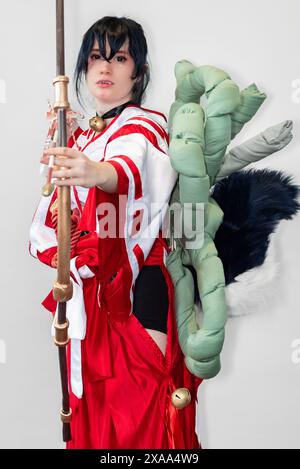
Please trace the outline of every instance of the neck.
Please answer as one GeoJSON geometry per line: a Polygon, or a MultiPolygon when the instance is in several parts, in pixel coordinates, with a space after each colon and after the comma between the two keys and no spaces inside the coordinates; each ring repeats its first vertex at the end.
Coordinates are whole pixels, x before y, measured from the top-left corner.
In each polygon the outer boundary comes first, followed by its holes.
{"type": "MultiPolygon", "coordinates": [[[[108,104],[101,102],[102,103],[96,102],[96,110],[99,116],[101,116],[105,114],[107,112],[116,107],[129,101],[131,99],[128,97],[118,102],[112,103],[106,103],[108,104]]],[[[105,121],[109,120],[110,122],[111,118],[107,119],[105,119],[105,121]]]]}
{"type": "Polygon", "coordinates": [[[111,118],[107,118],[103,120],[107,123],[105,124],[108,124],[115,118],[113,117],[111,118]]]}

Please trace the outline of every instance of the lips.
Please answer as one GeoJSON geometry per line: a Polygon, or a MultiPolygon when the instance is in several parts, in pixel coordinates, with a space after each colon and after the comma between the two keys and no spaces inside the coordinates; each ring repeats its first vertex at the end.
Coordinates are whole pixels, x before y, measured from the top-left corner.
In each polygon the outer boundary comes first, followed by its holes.
{"type": "Polygon", "coordinates": [[[110,83],[101,82],[103,81],[98,81],[96,84],[98,87],[104,89],[102,88],[107,88],[113,85],[113,83],[109,82],[110,83]]]}
{"type": "Polygon", "coordinates": [[[99,80],[97,83],[98,85],[103,84],[111,84],[109,85],[113,84],[111,81],[107,80],[99,80]]]}

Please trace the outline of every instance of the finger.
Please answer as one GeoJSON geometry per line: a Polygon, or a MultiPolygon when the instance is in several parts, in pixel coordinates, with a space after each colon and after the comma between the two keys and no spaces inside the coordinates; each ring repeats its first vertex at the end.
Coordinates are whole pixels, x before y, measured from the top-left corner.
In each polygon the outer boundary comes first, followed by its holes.
{"type": "MultiPolygon", "coordinates": [[[[79,160],[73,157],[67,157],[60,155],[53,155],[54,161],[54,166],[58,166],[73,167],[77,164],[78,161],[79,160]]],[[[41,162],[44,164],[49,165],[50,163],[50,159],[52,155],[45,155],[42,160],[41,162]]]]}
{"type": "Polygon", "coordinates": [[[55,186],[79,186],[82,184],[82,180],[78,178],[71,178],[63,180],[60,179],[54,180],[53,183],[55,186]]]}
{"type": "Polygon", "coordinates": [[[54,165],[57,167],[67,167],[71,168],[75,167],[78,163],[72,158],[66,157],[68,158],[59,158],[59,156],[56,156],[54,161],[54,165]]]}
{"type": "Polygon", "coordinates": [[[54,147],[44,150],[44,154],[47,155],[52,155],[50,154],[56,155],[73,157],[73,158],[78,156],[78,151],[72,148],[64,147],[54,147]]]}
{"type": "Polygon", "coordinates": [[[56,170],[52,172],[52,177],[55,178],[68,178],[73,177],[75,176],[73,170],[63,169],[65,170],[56,170]]]}

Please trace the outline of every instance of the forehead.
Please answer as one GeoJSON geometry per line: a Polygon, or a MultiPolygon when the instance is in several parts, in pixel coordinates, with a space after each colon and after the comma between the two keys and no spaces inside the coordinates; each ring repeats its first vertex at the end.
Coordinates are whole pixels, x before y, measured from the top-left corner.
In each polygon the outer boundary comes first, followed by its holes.
{"type": "MultiPolygon", "coordinates": [[[[127,38],[120,48],[119,51],[128,52],[129,54],[128,48],[129,50],[129,42],[128,38],[127,38]]],[[[92,47],[92,50],[98,50],[99,52],[99,45],[97,40],[95,39],[94,43],[92,47]]],[[[105,46],[106,48],[106,52],[110,51],[110,48],[109,43],[106,38],[105,46]]]]}

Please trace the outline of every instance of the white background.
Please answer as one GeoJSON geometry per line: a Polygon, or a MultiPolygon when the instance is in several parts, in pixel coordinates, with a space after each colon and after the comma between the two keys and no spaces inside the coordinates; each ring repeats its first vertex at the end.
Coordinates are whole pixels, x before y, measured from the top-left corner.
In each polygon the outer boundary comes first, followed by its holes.
{"type": "MultiPolygon", "coordinates": [[[[47,128],[45,117],[48,97],[52,99],[52,80],[55,76],[55,0],[0,1],[0,49],[1,181],[0,188],[1,214],[0,379],[0,448],[63,448],[59,418],[60,388],[57,352],[50,335],[51,315],[39,304],[51,288],[56,273],[28,255],[28,232],[43,182],[39,175],[39,160],[47,128]]],[[[295,177],[295,182],[300,183],[300,94],[291,84],[300,78],[300,35],[299,28],[300,4],[298,0],[287,0],[283,3],[270,0],[239,1],[235,0],[204,2],[199,0],[143,2],[136,0],[101,2],[97,0],[66,0],[65,6],[66,44],[66,74],[72,76],[82,36],[91,24],[105,15],[128,16],[142,24],[148,41],[152,79],[144,106],[167,113],[174,97],[175,83],[173,68],[178,59],[187,59],[198,65],[210,64],[225,69],[242,89],[253,82],[269,96],[262,107],[233,143],[239,143],[272,125],[286,119],[294,120],[294,138],[287,148],[256,166],[283,169],[295,177]]],[[[292,359],[292,342],[300,337],[299,280],[299,240],[300,216],[282,223],[276,235],[277,252],[281,267],[273,298],[253,315],[228,320],[220,375],[200,385],[198,399],[197,430],[204,448],[300,448],[300,362],[292,359]]],[[[70,86],[71,102],[75,102],[70,86]]]]}

